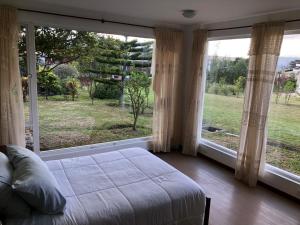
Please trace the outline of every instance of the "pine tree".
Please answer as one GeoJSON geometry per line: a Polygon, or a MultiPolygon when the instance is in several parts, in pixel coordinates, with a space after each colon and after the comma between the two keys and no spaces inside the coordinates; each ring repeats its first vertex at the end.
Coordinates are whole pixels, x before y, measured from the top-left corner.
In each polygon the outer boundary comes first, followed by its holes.
{"type": "Polygon", "coordinates": [[[120,78],[120,105],[123,106],[124,104],[124,89],[125,81],[126,77],[130,75],[130,73],[133,69],[150,74],[151,63],[152,55],[152,46],[153,42],[148,42],[140,43],[136,40],[131,41],[127,41],[127,36],[125,41],[106,42],[108,45],[103,45],[101,50],[95,58],[94,68],[89,70],[89,72],[100,74],[102,79],[112,79],[112,76],[116,76],[120,78]]]}

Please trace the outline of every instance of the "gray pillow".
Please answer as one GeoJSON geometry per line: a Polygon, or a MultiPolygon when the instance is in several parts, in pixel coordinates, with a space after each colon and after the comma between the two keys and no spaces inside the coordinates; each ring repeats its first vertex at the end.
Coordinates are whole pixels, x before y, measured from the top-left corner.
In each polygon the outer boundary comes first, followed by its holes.
{"type": "Polygon", "coordinates": [[[14,168],[13,184],[12,187],[26,202],[34,208],[44,213],[49,214],[54,214],[61,213],[65,210],[66,200],[60,191],[56,180],[46,165],[36,154],[29,150],[25,148],[19,146],[13,145],[7,145],[7,155],[14,168]]]}
{"type": "Polygon", "coordinates": [[[12,179],[13,169],[11,165],[7,156],[0,152],[0,215],[3,219],[3,217],[8,218],[25,218],[30,216],[31,210],[30,208],[23,199],[15,193],[13,191],[11,185],[12,179]]]}

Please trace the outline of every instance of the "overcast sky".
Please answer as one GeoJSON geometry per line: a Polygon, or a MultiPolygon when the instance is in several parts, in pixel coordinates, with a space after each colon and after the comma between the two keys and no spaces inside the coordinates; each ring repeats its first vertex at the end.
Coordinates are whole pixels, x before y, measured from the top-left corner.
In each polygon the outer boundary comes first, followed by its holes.
{"type": "MultiPolygon", "coordinates": [[[[143,38],[128,36],[128,39],[126,40],[130,41],[134,40],[138,40],[138,42],[145,42],[154,41],[154,39],[147,38],[143,38]]],[[[105,34],[100,34],[106,37],[110,37],[124,41],[125,41],[125,36],[121,35],[105,34]]]]}
{"type": "MultiPolygon", "coordinates": [[[[233,57],[244,57],[244,58],[248,57],[248,53],[251,39],[249,38],[246,38],[242,39],[233,39],[229,40],[211,41],[209,43],[208,54],[211,56],[216,55],[220,56],[233,57]]],[[[300,35],[298,34],[296,35],[285,35],[284,38],[282,45],[280,56],[283,57],[299,57],[300,59],[300,35]]]]}
{"type": "MultiPolygon", "coordinates": [[[[214,41],[209,41],[208,55],[212,56],[214,55],[230,57],[240,57],[247,58],[251,39],[249,38],[245,38],[241,39],[234,39],[214,41]]],[[[282,45],[280,57],[300,57],[300,34],[296,34],[294,35],[285,35],[282,45]]],[[[133,37],[129,36],[128,41],[136,39],[140,42],[154,41],[154,39],[144,38],[133,37]]],[[[124,41],[126,36],[118,35],[102,34],[105,36],[110,36],[114,38],[119,39],[124,41]]]]}

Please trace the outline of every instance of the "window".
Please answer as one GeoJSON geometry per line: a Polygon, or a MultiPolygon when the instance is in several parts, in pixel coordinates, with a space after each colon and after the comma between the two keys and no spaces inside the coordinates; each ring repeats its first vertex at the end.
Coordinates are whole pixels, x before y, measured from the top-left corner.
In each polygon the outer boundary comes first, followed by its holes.
{"type": "Polygon", "coordinates": [[[238,150],[241,121],[243,106],[243,94],[245,86],[248,66],[248,53],[250,45],[250,38],[244,38],[242,39],[233,39],[225,40],[209,41],[208,50],[208,59],[207,72],[204,101],[204,108],[202,134],[202,138],[210,141],[227,148],[234,150],[238,150]]]}
{"type": "MultiPolygon", "coordinates": [[[[250,44],[250,38],[234,39],[227,40],[209,41],[208,52],[208,59],[204,108],[202,132],[202,138],[229,149],[237,151],[239,144],[239,137],[244,98],[243,93],[246,81],[248,62],[248,52],[250,44]]],[[[268,118],[268,134],[266,162],[279,168],[298,175],[300,174],[300,51],[294,46],[300,46],[300,34],[284,35],[281,53],[278,62],[276,75],[268,118]]]]}
{"type": "MultiPolygon", "coordinates": [[[[151,136],[152,130],[153,94],[151,90],[152,66],[153,39],[104,34],[40,26],[35,28],[35,45],[37,76],[38,106],[39,119],[40,149],[45,150],[56,149],[138,137],[151,136]],[[141,85],[142,95],[145,102],[142,107],[135,128],[130,96],[128,91],[134,76],[141,85]],[[140,82],[140,78],[145,79],[140,82]]],[[[24,52],[20,49],[20,69],[26,68],[23,65],[24,52]]],[[[28,119],[30,106],[24,98],[26,115],[28,119]]],[[[27,146],[32,145],[32,140],[26,139],[27,146]]],[[[19,43],[25,45],[25,38],[19,43]]],[[[32,137],[32,124],[29,130],[32,137]]],[[[22,73],[26,78],[26,72],[22,73]]],[[[27,118],[27,124],[31,124],[27,118]]]]}
{"type": "Polygon", "coordinates": [[[285,35],[282,44],[280,56],[278,62],[276,75],[270,107],[268,122],[268,131],[267,154],[267,162],[272,165],[293,173],[300,176],[300,52],[299,48],[300,44],[300,34],[295,34],[293,35],[285,35]]]}

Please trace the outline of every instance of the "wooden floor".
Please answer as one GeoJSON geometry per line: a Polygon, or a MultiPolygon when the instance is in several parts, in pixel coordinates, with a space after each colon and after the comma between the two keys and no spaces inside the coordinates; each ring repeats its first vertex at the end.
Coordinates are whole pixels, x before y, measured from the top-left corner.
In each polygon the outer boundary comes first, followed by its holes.
{"type": "Polygon", "coordinates": [[[159,157],[187,175],[197,182],[212,199],[210,217],[210,225],[285,225],[300,225],[300,205],[299,201],[288,198],[282,194],[272,191],[270,188],[260,185],[255,188],[250,188],[234,178],[234,174],[232,170],[221,165],[220,164],[202,156],[194,157],[184,156],[178,153],[167,153],[163,154],[155,154],[159,157]]]}

